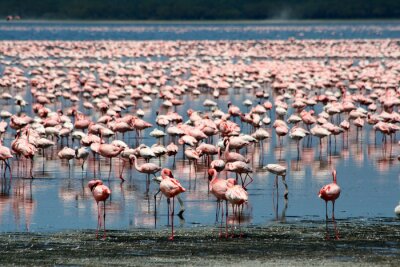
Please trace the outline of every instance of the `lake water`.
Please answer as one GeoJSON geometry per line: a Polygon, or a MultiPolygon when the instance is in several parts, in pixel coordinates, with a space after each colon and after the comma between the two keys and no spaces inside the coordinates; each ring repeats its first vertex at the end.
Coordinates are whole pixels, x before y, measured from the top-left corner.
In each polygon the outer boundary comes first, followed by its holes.
{"type": "MultiPolygon", "coordinates": [[[[400,152],[397,142],[385,147],[379,133],[375,141],[373,127],[367,124],[357,136],[356,129],[352,128],[347,139],[338,138],[335,146],[333,137],[329,148],[325,143],[320,152],[317,139],[303,141],[299,159],[296,144],[286,136],[281,147],[273,130],[268,126],[270,138],[261,145],[252,145],[240,152],[249,156],[254,172],[254,182],[248,187],[249,203],[244,210],[244,224],[267,225],[277,222],[311,220],[319,221],[325,219],[325,204],[317,195],[320,188],[331,181],[331,169],[336,168],[342,193],[336,204],[335,215],[337,219],[364,220],[395,216],[393,211],[400,198],[400,165],[396,157],[400,152]],[[274,176],[261,168],[267,164],[277,162],[287,166],[288,174],[289,198],[286,204],[283,198],[282,184],[278,185],[281,193],[277,198],[274,192],[274,176]]],[[[27,22],[0,23],[0,40],[202,40],[239,40],[286,39],[293,37],[300,39],[377,39],[396,38],[400,36],[400,22],[336,23],[287,23],[265,24],[163,24],[27,22]]],[[[82,174],[80,163],[73,161],[70,176],[67,163],[57,158],[57,153],[61,146],[59,142],[57,148],[48,149],[45,161],[40,153],[34,157],[34,180],[21,178],[17,170],[17,161],[13,161],[13,179],[1,179],[0,214],[0,231],[37,231],[42,232],[75,229],[92,229],[96,228],[97,212],[96,204],[86,184],[94,176],[92,156],[84,169],[88,171],[82,174]]],[[[126,181],[122,185],[118,177],[119,159],[113,161],[111,177],[108,181],[109,161],[101,160],[102,172],[96,178],[102,178],[113,192],[107,204],[107,228],[118,230],[148,228],[165,228],[167,223],[167,209],[165,197],[158,201],[156,215],[152,195],[159,189],[155,183],[151,184],[149,195],[145,193],[145,176],[132,169],[125,170],[126,181]]],[[[173,158],[161,157],[161,166],[173,169],[175,175],[188,190],[182,195],[186,208],[183,219],[176,219],[178,226],[188,228],[200,225],[214,225],[216,204],[213,196],[207,193],[206,164],[201,160],[195,174],[188,161],[182,158],[181,146],[173,168],[173,158]]],[[[226,112],[228,101],[246,111],[243,101],[250,98],[256,104],[255,90],[230,88],[216,100],[220,108],[226,112]]],[[[202,103],[213,96],[208,92],[204,92],[199,96],[183,95],[184,104],[177,107],[177,112],[187,120],[187,109],[205,110],[202,103]]],[[[137,106],[145,111],[144,119],[154,124],[155,112],[163,101],[153,95],[153,102],[149,104],[138,101],[137,106]]],[[[148,134],[153,129],[146,129],[142,142],[150,146],[157,141],[148,134]]],[[[12,103],[1,100],[1,108],[15,113],[16,108],[12,103]]],[[[48,106],[53,110],[71,105],[69,101],[64,100],[48,106]]],[[[269,101],[273,102],[276,96],[269,85],[264,85],[264,89],[271,94],[269,101]]],[[[8,130],[5,143],[8,147],[15,132],[8,130]]],[[[134,134],[125,135],[125,141],[130,145],[134,145],[134,134]]],[[[22,67],[23,59],[9,63],[24,68],[27,74],[30,69],[22,67]]],[[[100,113],[84,111],[93,118],[98,118],[100,113]]],[[[22,90],[24,97],[31,101],[29,90],[22,90]]],[[[166,145],[170,143],[170,138],[166,136],[161,142],[166,145]]],[[[4,56],[1,71],[5,67],[4,62],[11,59],[4,56]]],[[[315,108],[317,112],[323,109],[319,103],[315,108]]],[[[271,113],[271,118],[275,120],[275,107],[271,113]]],[[[30,104],[26,112],[32,116],[30,104]]],[[[242,127],[246,133],[249,127],[242,127]]],[[[160,59],[150,57],[150,61],[160,59]]],[[[289,114],[294,111],[289,107],[289,114]]],[[[9,90],[2,88],[1,92],[9,90]]]]}
{"type": "Polygon", "coordinates": [[[0,22],[0,40],[261,40],[265,39],[274,40],[283,40],[293,37],[299,39],[373,39],[398,38],[400,34],[400,21],[348,22],[344,21],[320,22],[286,22],[264,23],[171,23],[164,24],[158,23],[149,23],[99,22],[95,23],[89,22],[53,22],[19,21],[17,22],[0,22]]]}

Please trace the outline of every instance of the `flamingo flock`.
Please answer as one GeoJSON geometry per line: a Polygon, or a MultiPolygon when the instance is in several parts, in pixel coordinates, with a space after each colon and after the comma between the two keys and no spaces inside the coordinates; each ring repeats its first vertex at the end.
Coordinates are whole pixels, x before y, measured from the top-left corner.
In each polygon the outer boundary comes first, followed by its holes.
{"type": "MultiPolygon", "coordinates": [[[[390,161],[398,157],[397,133],[400,129],[400,77],[400,64],[395,60],[399,55],[396,43],[388,40],[362,41],[291,41],[200,42],[65,42],[59,41],[1,42],[0,51],[3,69],[0,79],[0,137],[0,159],[3,163],[3,177],[34,179],[45,172],[46,160],[54,160],[54,149],[59,159],[68,163],[68,180],[75,172],[73,166],[80,165],[82,176],[92,179],[88,184],[98,207],[100,202],[104,203],[103,223],[105,236],[105,204],[111,193],[104,181],[119,180],[122,184],[132,175],[146,174],[146,196],[150,190],[150,174],[157,179],[157,172],[161,174],[157,188],[168,201],[168,215],[172,223],[170,240],[174,239],[174,201],[183,193],[190,195],[193,169],[197,183],[197,174],[204,170],[204,179],[209,187],[202,193],[214,195],[217,205],[216,220],[226,221],[226,237],[228,237],[228,211],[230,203],[233,216],[240,224],[245,207],[249,205],[256,173],[264,169],[275,176],[275,187],[278,193],[278,176],[285,186],[284,198],[289,199],[290,172],[283,163],[282,150],[294,140],[297,150],[297,159],[307,162],[310,151],[317,151],[320,159],[340,148],[347,150],[353,131],[357,137],[350,142],[363,143],[363,134],[374,132],[373,143],[380,145],[382,157],[390,161]],[[278,152],[274,160],[264,158],[265,142],[273,142],[278,152]],[[186,176],[175,165],[181,161],[189,164],[189,172],[186,176]],[[385,62],[363,59],[367,54],[386,58],[385,62]],[[104,175],[100,164],[108,165],[108,175],[104,175]],[[34,163],[39,159],[43,160],[41,171],[34,163]],[[340,57],[340,60],[321,61],[326,58],[340,57]],[[150,60],[158,57],[166,57],[165,61],[150,60]],[[18,59],[18,64],[11,64],[11,59],[18,59]],[[173,164],[168,164],[168,157],[173,157],[173,164]],[[144,59],[126,62],[127,58],[144,59]],[[172,174],[178,172],[179,182],[172,174]]],[[[334,218],[334,207],[340,193],[334,169],[332,183],[322,188],[319,195],[325,202],[332,201],[334,218]]],[[[98,208],[98,231],[101,227],[100,212],[98,208]]]]}

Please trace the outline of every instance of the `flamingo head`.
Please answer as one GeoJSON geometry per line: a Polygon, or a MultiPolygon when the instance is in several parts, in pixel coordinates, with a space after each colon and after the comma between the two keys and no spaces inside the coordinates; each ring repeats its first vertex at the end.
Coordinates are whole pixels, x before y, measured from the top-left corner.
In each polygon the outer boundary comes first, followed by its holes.
{"type": "Polygon", "coordinates": [[[162,169],[161,176],[164,178],[166,176],[170,178],[174,178],[174,176],[171,170],[167,168],[163,168],[165,169],[162,169]]]}
{"type": "Polygon", "coordinates": [[[236,179],[232,178],[229,178],[226,180],[229,185],[237,185],[237,183],[236,179]]]}
{"type": "Polygon", "coordinates": [[[97,180],[92,180],[88,182],[88,187],[89,187],[92,192],[94,188],[99,185],[101,185],[104,183],[100,180],[96,179],[97,180]]]}

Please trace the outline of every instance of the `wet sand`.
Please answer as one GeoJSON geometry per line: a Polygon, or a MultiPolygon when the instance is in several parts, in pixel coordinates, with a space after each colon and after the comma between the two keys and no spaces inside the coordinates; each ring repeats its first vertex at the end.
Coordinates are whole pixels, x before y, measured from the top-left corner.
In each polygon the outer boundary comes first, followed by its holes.
{"type": "MultiPolygon", "coordinates": [[[[0,265],[101,265],[105,264],[123,266],[178,265],[197,265],[204,266],[215,265],[248,266],[271,265],[289,266],[320,265],[336,266],[351,265],[373,265],[400,266],[400,221],[395,219],[387,218],[370,221],[360,220],[337,220],[337,227],[340,236],[340,240],[335,240],[335,233],[333,223],[328,223],[328,232],[324,221],[304,221],[293,223],[275,223],[263,226],[247,226],[243,228],[243,237],[225,238],[218,238],[218,228],[200,226],[189,229],[177,229],[175,241],[168,241],[169,232],[167,228],[160,230],[139,229],[128,231],[109,231],[106,240],[96,240],[94,231],[66,231],[54,233],[1,233],[0,238],[0,265]]],[[[240,230],[236,229],[236,235],[240,230]]]]}

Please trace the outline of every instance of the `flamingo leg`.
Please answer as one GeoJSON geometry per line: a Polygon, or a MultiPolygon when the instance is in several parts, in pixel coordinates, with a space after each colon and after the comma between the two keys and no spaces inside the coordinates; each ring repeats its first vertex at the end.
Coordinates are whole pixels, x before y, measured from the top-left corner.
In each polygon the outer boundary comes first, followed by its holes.
{"type": "Polygon", "coordinates": [[[34,179],[32,178],[34,178],[33,175],[33,161],[34,161],[32,156],[31,161],[30,175],[30,178],[34,179]]]}
{"type": "Polygon", "coordinates": [[[98,239],[98,234],[100,222],[100,215],[99,204],[97,201],[97,206],[98,216],[96,232],[96,239],[98,239]]]}
{"type": "Polygon", "coordinates": [[[10,178],[10,183],[12,179],[12,173],[10,165],[7,161],[4,161],[6,166],[4,171],[4,175],[6,173],[7,167],[9,168],[10,178]]]}
{"type": "Polygon", "coordinates": [[[218,222],[219,215],[220,203],[219,199],[217,199],[217,200],[216,204],[217,202],[216,209],[216,222],[218,222]]]}
{"type": "Polygon", "coordinates": [[[238,213],[239,219],[238,218],[239,222],[239,237],[242,237],[243,235],[241,227],[241,216],[243,212],[243,208],[244,208],[243,204],[242,204],[238,206],[238,211],[239,215],[238,213]]]}
{"type": "Polygon", "coordinates": [[[226,223],[225,232],[225,238],[228,238],[228,203],[226,200],[226,214],[225,219],[226,223]]]}
{"type": "Polygon", "coordinates": [[[167,198],[168,210],[167,221],[167,225],[169,225],[170,215],[170,198],[167,198]]]}
{"type": "Polygon", "coordinates": [[[184,203],[179,194],[177,197],[177,199],[180,205],[180,210],[178,214],[179,218],[180,216],[182,220],[183,216],[182,215],[185,210],[184,203]]]}
{"type": "Polygon", "coordinates": [[[287,199],[288,197],[288,186],[286,182],[286,178],[285,180],[286,176],[284,175],[282,175],[282,181],[285,187],[284,198],[287,199]]]}
{"type": "Polygon", "coordinates": [[[172,205],[171,220],[172,221],[171,224],[171,235],[169,239],[170,240],[174,240],[174,201],[175,197],[173,197],[172,205]]]}
{"type": "Polygon", "coordinates": [[[104,232],[103,239],[107,238],[106,237],[106,204],[104,200],[104,207],[103,220],[104,232]]]}
{"type": "Polygon", "coordinates": [[[110,162],[109,175],[108,179],[110,179],[112,167],[112,158],[110,158],[110,162]]]}
{"type": "MultiPolygon", "coordinates": [[[[224,213],[223,215],[224,211],[223,202],[222,205],[220,203],[221,207],[221,210],[222,208],[221,213],[221,221],[220,221],[221,223],[219,231],[219,237],[223,236],[222,235],[222,227],[223,219],[224,213]]],[[[223,201],[222,199],[221,201],[223,201]]]]}
{"type": "Polygon", "coordinates": [[[236,212],[235,205],[232,205],[233,213],[233,221],[231,227],[231,238],[235,237],[234,236],[234,226],[236,218],[237,213],[236,212]]]}
{"type": "Polygon", "coordinates": [[[328,220],[328,216],[327,205],[327,201],[325,201],[326,205],[326,222],[328,220]]]}
{"type": "Polygon", "coordinates": [[[247,173],[246,172],[245,180],[246,180],[248,176],[250,180],[245,186],[246,189],[247,187],[247,186],[253,182],[253,178],[247,173]]]}

